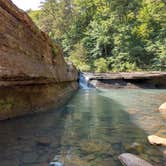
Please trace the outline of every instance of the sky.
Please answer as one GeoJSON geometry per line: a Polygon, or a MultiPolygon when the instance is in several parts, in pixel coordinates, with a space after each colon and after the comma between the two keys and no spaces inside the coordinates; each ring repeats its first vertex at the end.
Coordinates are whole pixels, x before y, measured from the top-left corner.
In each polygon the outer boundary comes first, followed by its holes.
{"type": "Polygon", "coordinates": [[[40,5],[40,2],[44,0],[12,0],[13,2],[14,3],[20,8],[24,10],[31,9],[29,8],[34,9],[38,9],[40,5]]]}

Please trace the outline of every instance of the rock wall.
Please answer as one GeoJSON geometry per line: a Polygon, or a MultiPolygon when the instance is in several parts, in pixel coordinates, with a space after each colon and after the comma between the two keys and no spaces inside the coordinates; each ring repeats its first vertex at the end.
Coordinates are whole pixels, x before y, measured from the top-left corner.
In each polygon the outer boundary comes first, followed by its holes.
{"type": "Polygon", "coordinates": [[[20,86],[16,86],[0,87],[0,120],[3,120],[23,115],[28,114],[36,113],[54,109],[54,110],[66,102],[70,98],[73,93],[73,89],[77,89],[77,84],[74,82],[62,82],[64,83],[56,84],[48,84],[38,85],[20,86]]]}
{"type": "Polygon", "coordinates": [[[19,9],[14,5],[12,4],[10,0],[0,0],[0,23],[1,21],[0,30],[0,74],[1,80],[16,80],[18,81],[36,79],[41,80],[46,80],[52,82],[56,82],[69,81],[76,80],[77,75],[75,70],[70,71],[69,68],[65,62],[60,48],[52,43],[47,35],[38,29],[33,23],[26,13],[19,9]]]}
{"type": "MultiPolygon", "coordinates": [[[[67,93],[70,93],[78,87],[77,83],[77,79],[78,75],[77,70],[71,65],[66,64],[63,57],[63,53],[60,47],[52,42],[48,36],[43,32],[36,27],[36,26],[25,12],[19,9],[9,0],[0,0],[0,68],[0,119],[5,119],[9,117],[13,117],[24,114],[28,112],[30,113],[36,107],[41,109],[42,104],[46,105],[51,102],[55,104],[59,100],[63,99],[67,93]],[[28,99],[25,104],[17,103],[17,107],[20,111],[16,110],[14,106],[9,105],[5,107],[5,102],[9,103],[8,102],[9,98],[12,99],[12,103],[17,101],[19,98],[21,101],[21,95],[22,97],[25,92],[23,99],[27,97],[32,99],[33,103],[30,103],[31,106],[28,107],[28,99]],[[18,99],[14,101],[15,97],[18,99]],[[36,105],[32,106],[34,105],[36,101],[36,105]]],[[[34,110],[37,111],[38,109],[34,110]]]]}

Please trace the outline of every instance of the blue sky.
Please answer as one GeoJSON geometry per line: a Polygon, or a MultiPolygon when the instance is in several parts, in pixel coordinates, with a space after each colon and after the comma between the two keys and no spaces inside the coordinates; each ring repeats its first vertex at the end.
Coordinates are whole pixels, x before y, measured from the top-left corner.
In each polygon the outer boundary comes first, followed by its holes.
{"type": "Polygon", "coordinates": [[[24,10],[31,9],[29,8],[34,9],[38,9],[40,5],[40,2],[44,0],[12,0],[18,7],[24,10]]]}

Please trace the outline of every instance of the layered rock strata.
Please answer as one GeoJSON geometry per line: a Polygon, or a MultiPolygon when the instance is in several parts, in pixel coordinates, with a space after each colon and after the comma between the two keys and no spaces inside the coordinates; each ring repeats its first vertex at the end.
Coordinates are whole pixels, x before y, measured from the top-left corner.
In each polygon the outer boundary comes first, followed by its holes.
{"type": "Polygon", "coordinates": [[[92,86],[98,87],[109,88],[166,88],[166,72],[133,72],[127,73],[124,72],[120,73],[85,73],[84,76],[88,78],[89,82],[92,86]]]}
{"type": "Polygon", "coordinates": [[[57,44],[53,43],[47,35],[36,27],[36,26],[25,12],[19,9],[9,0],[0,0],[0,69],[0,119],[5,119],[16,116],[38,111],[39,110],[47,110],[47,106],[59,104],[59,100],[63,101],[64,98],[78,87],[77,83],[78,75],[77,71],[71,64],[67,64],[64,59],[62,50],[57,44]]]}

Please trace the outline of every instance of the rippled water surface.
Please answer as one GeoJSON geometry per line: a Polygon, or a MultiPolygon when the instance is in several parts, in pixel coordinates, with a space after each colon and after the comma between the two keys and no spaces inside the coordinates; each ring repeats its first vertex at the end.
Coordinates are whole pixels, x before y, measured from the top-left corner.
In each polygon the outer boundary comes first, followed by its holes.
{"type": "Polygon", "coordinates": [[[158,111],[158,107],[166,100],[166,90],[141,90],[113,89],[109,90],[105,89],[79,90],[67,105],[58,110],[31,116],[0,122],[0,166],[41,166],[50,162],[54,157],[56,158],[67,166],[121,166],[121,165],[117,158],[120,153],[129,152],[135,154],[148,161],[155,166],[164,166],[166,162],[162,154],[162,150],[157,147],[151,146],[147,141],[147,136],[150,134],[158,133],[166,136],[166,121],[163,119],[158,111]]]}

